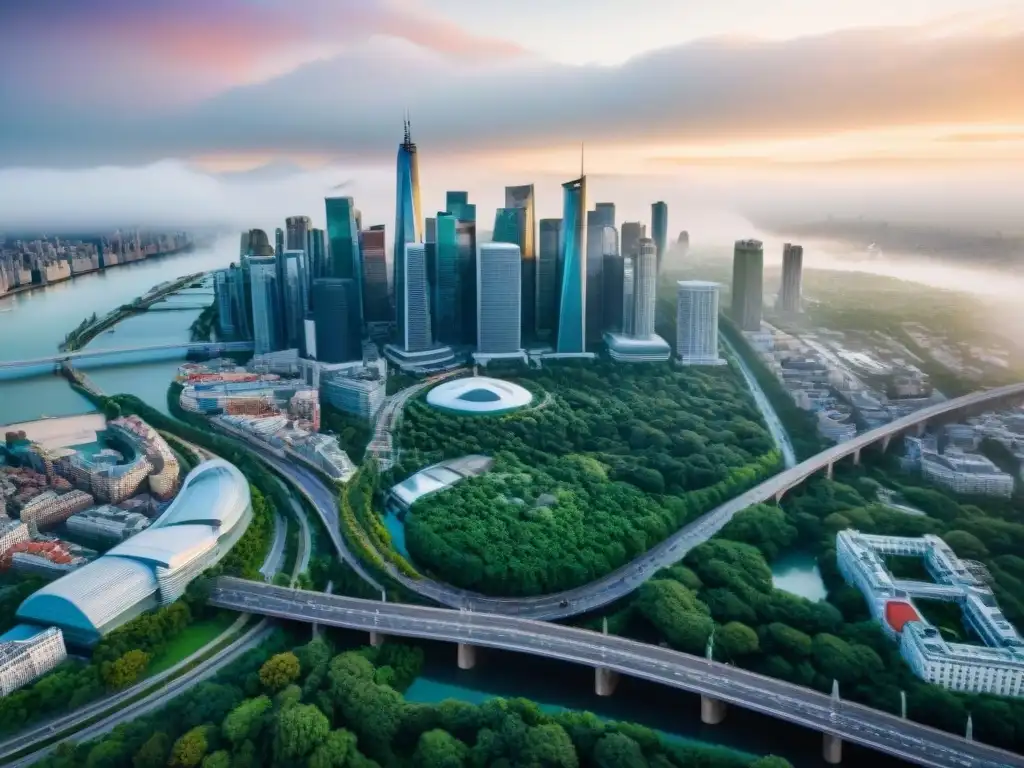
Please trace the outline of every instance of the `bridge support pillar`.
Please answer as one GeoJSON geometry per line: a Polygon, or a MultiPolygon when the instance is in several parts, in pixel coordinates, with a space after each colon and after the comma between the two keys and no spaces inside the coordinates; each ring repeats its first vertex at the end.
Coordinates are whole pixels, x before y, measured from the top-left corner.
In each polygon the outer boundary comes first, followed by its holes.
{"type": "Polygon", "coordinates": [[[852,455],[852,459],[854,466],[859,466],[861,462],[861,449],[856,449],[852,455]]]}
{"type": "Polygon", "coordinates": [[[369,636],[369,641],[371,646],[375,648],[382,646],[385,640],[385,634],[375,631],[370,631],[369,636]]]}
{"type": "Polygon", "coordinates": [[[619,674],[613,670],[598,667],[600,668],[595,668],[595,691],[598,696],[605,697],[612,695],[618,683],[619,674]]]}
{"type": "Polygon", "coordinates": [[[727,711],[727,706],[725,702],[717,699],[702,695],[700,700],[701,706],[701,722],[708,725],[715,725],[719,724],[725,719],[727,711]]]}
{"type": "Polygon", "coordinates": [[[476,664],[476,647],[469,644],[459,643],[457,647],[457,660],[458,668],[464,670],[469,670],[474,668],[476,664]]]}
{"type": "Polygon", "coordinates": [[[888,449],[892,439],[892,435],[885,435],[882,439],[882,452],[886,453],[888,449]]]}
{"type": "Polygon", "coordinates": [[[828,463],[826,467],[826,479],[833,480],[834,470],[833,463],[828,463]]]}
{"type": "Polygon", "coordinates": [[[927,428],[927,421],[922,421],[913,427],[914,434],[918,437],[924,436],[927,428]]]}
{"type": "Polygon", "coordinates": [[[823,736],[823,743],[822,756],[824,761],[829,764],[834,765],[840,764],[842,757],[842,749],[843,743],[841,737],[826,733],[823,736]]]}
{"type": "Polygon", "coordinates": [[[784,497],[786,490],[780,490],[774,494],[774,499],[777,506],[781,504],[781,502],[784,497]]]}

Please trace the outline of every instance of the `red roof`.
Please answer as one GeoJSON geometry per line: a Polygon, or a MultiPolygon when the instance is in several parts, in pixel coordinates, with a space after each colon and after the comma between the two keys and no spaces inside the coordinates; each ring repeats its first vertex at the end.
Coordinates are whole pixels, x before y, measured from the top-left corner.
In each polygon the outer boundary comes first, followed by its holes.
{"type": "Polygon", "coordinates": [[[903,601],[888,601],[885,606],[885,617],[888,624],[897,632],[901,632],[904,625],[908,622],[921,620],[919,615],[911,603],[903,601]]]}

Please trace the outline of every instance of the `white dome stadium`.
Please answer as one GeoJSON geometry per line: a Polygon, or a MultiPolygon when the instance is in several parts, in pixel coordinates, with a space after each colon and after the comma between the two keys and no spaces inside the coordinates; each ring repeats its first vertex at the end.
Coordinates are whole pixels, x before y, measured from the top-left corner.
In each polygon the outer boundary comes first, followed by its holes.
{"type": "Polygon", "coordinates": [[[529,405],[533,398],[532,394],[522,386],[503,380],[486,377],[472,377],[459,379],[441,384],[431,390],[427,396],[427,403],[436,408],[458,413],[473,414],[498,414],[508,412],[529,405]]]}

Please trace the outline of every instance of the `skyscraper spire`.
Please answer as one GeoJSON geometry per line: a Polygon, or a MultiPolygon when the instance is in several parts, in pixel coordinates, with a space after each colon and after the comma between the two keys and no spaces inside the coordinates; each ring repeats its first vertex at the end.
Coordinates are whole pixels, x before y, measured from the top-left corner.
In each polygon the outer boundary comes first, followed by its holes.
{"type": "Polygon", "coordinates": [[[407,147],[411,142],[411,122],[408,110],[405,110],[403,121],[404,135],[404,143],[407,147]]]}

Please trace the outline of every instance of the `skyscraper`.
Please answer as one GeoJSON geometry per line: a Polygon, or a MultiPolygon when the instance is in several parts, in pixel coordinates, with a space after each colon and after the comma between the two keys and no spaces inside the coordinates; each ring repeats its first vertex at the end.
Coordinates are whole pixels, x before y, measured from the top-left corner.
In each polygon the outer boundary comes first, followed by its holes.
{"type": "Polygon", "coordinates": [[[492,242],[515,244],[521,246],[521,240],[523,233],[523,227],[524,213],[522,209],[511,207],[497,208],[492,236],[492,242]]]}
{"type": "Polygon", "coordinates": [[[392,313],[388,282],[388,268],[386,256],[385,236],[386,234],[384,225],[376,225],[360,232],[360,247],[363,264],[363,275],[362,298],[365,322],[378,324],[389,323],[393,317],[392,313]]]}
{"type": "Polygon", "coordinates": [[[326,242],[325,231],[315,228],[310,231],[308,240],[309,246],[309,251],[307,255],[308,269],[307,290],[312,291],[312,280],[323,277],[327,277],[326,242]]]}
{"type": "Polygon", "coordinates": [[[654,335],[655,329],[656,292],[657,282],[657,247],[652,239],[642,238],[639,245],[639,252],[634,265],[634,310],[633,335],[639,338],[644,338],[654,335]]]}
{"type": "Polygon", "coordinates": [[[279,227],[275,229],[275,255],[283,253],[285,249],[284,246],[284,240],[285,234],[282,228],[279,227]]]}
{"type": "Polygon", "coordinates": [[[279,319],[278,314],[278,293],[276,283],[276,265],[274,257],[249,257],[250,266],[253,324],[254,354],[265,354],[279,349],[278,338],[279,319]]]}
{"type": "Polygon", "coordinates": [[[214,272],[215,302],[217,306],[217,313],[219,336],[223,338],[233,338],[236,332],[231,287],[232,273],[231,269],[221,269],[214,272]]]}
{"type": "Polygon", "coordinates": [[[594,211],[588,212],[588,226],[592,227],[596,226],[601,227],[615,227],[616,216],[615,215],[615,204],[608,202],[595,203],[594,211]]]}
{"type": "Polygon", "coordinates": [[[521,314],[522,322],[522,333],[525,338],[533,338],[536,334],[536,296],[537,270],[535,200],[533,183],[526,185],[505,187],[505,207],[521,210],[519,244],[523,263],[521,272],[522,280],[521,294],[522,302],[521,314]]]}
{"type": "Polygon", "coordinates": [[[286,218],[286,227],[285,248],[288,250],[299,250],[306,251],[308,247],[308,234],[312,228],[312,224],[311,219],[307,216],[294,216],[286,218]]]}
{"type": "Polygon", "coordinates": [[[476,205],[468,202],[468,193],[464,191],[448,191],[446,194],[446,212],[450,213],[455,216],[457,220],[463,221],[476,222],[476,205]]]}
{"type": "Polygon", "coordinates": [[[407,271],[404,261],[408,244],[421,242],[423,238],[417,149],[411,138],[411,128],[408,118],[404,122],[404,134],[403,141],[398,150],[396,168],[397,179],[396,218],[393,267],[395,276],[393,281],[396,301],[396,318],[399,329],[406,329],[408,324],[405,318],[407,293],[404,282],[407,271]]]}
{"type": "Polygon", "coordinates": [[[600,342],[604,329],[605,312],[604,307],[605,289],[603,269],[605,253],[613,248],[618,253],[618,236],[613,227],[608,222],[614,221],[614,204],[602,203],[601,207],[587,213],[586,286],[586,342],[589,347],[600,342]]]}
{"type": "Polygon", "coordinates": [[[585,219],[586,211],[586,176],[581,177],[563,184],[563,215],[560,240],[561,248],[560,290],[558,327],[555,347],[558,354],[581,354],[585,352],[586,344],[587,230],[585,219]]]}
{"type": "Polygon", "coordinates": [[[676,351],[680,363],[686,365],[715,365],[723,362],[718,355],[718,335],[719,287],[717,283],[702,281],[678,281],[677,286],[677,329],[676,351]]]}
{"type": "Polygon", "coordinates": [[[353,279],[331,278],[320,278],[313,281],[313,311],[315,323],[315,344],[317,360],[326,363],[343,363],[361,358],[360,330],[353,326],[356,316],[358,285],[353,279]]]}
{"type": "Polygon", "coordinates": [[[617,332],[623,331],[623,319],[625,286],[624,281],[624,261],[622,256],[619,252],[617,234],[615,228],[609,227],[604,231],[614,233],[616,237],[614,247],[610,248],[606,247],[603,257],[603,270],[604,292],[602,302],[604,315],[603,330],[617,332]]]}
{"type": "Polygon", "coordinates": [[[731,312],[732,321],[743,331],[759,331],[762,317],[763,271],[763,245],[761,241],[750,239],[735,242],[732,281],[731,312]]]}
{"type": "Polygon", "coordinates": [[[635,267],[637,254],[623,257],[623,306],[622,329],[623,335],[632,336],[634,332],[636,273],[635,267]]]}
{"type": "Polygon", "coordinates": [[[477,250],[476,221],[476,206],[468,202],[468,193],[461,191],[449,191],[446,195],[446,204],[447,212],[456,218],[456,236],[458,252],[459,280],[457,289],[459,306],[458,323],[461,328],[460,343],[474,347],[477,341],[477,274],[476,270],[477,250]]]}
{"type": "Polygon", "coordinates": [[[432,286],[433,293],[431,305],[434,336],[437,341],[443,344],[460,344],[462,340],[462,309],[459,292],[460,278],[458,223],[454,215],[446,213],[439,213],[435,221],[435,242],[433,248],[434,264],[432,286]]]}
{"type": "Polygon", "coordinates": [[[561,219],[542,219],[539,224],[539,243],[537,265],[536,296],[536,329],[538,337],[548,340],[554,336],[558,325],[558,306],[560,286],[559,275],[559,246],[561,226],[561,219]]]}
{"type": "Polygon", "coordinates": [[[623,222],[621,229],[621,252],[624,257],[632,257],[639,253],[639,241],[647,236],[646,225],[639,222],[623,222]]]}
{"type": "MultiPolygon", "coordinates": [[[[328,277],[354,280],[357,287],[363,285],[362,260],[359,248],[358,228],[353,198],[349,197],[327,197],[325,201],[327,228],[327,239],[329,252],[328,269],[328,277]]],[[[355,317],[359,320],[360,329],[363,321],[363,314],[361,291],[356,290],[357,305],[355,317]]]]}
{"type": "Polygon", "coordinates": [[[423,243],[407,243],[402,261],[403,271],[401,283],[404,292],[403,301],[403,324],[400,328],[403,348],[406,352],[416,352],[426,350],[433,346],[426,247],[423,243]]]}
{"type": "Polygon", "coordinates": [[[776,307],[781,311],[789,313],[799,313],[802,309],[802,276],[803,246],[785,243],[783,253],[783,263],[782,278],[776,307]]]}
{"type": "Polygon", "coordinates": [[[477,292],[478,298],[478,331],[477,354],[484,356],[521,354],[521,254],[518,244],[492,242],[480,245],[477,292]]]}
{"type": "MultiPolygon", "coordinates": [[[[282,297],[282,303],[279,308],[284,319],[283,326],[285,332],[282,341],[284,348],[302,349],[304,338],[304,320],[307,308],[304,299],[304,250],[286,250],[274,259],[284,263],[283,277],[284,283],[279,293],[282,297]]],[[[276,276],[283,271],[276,269],[276,276]]]]}
{"type": "Polygon", "coordinates": [[[659,274],[661,270],[667,247],[668,217],[668,211],[666,203],[660,201],[652,204],[652,237],[656,246],[657,258],[657,266],[659,274]]]}
{"type": "Polygon", "coordinates": [[[241,254],[262,257],[267,257],[275,255],[273,249],[265,232],[260,229],[253,229],[248,231],[248,238],[243,237],[243,246],[247,244],[247,249],[246,254],[241,254]]]}

